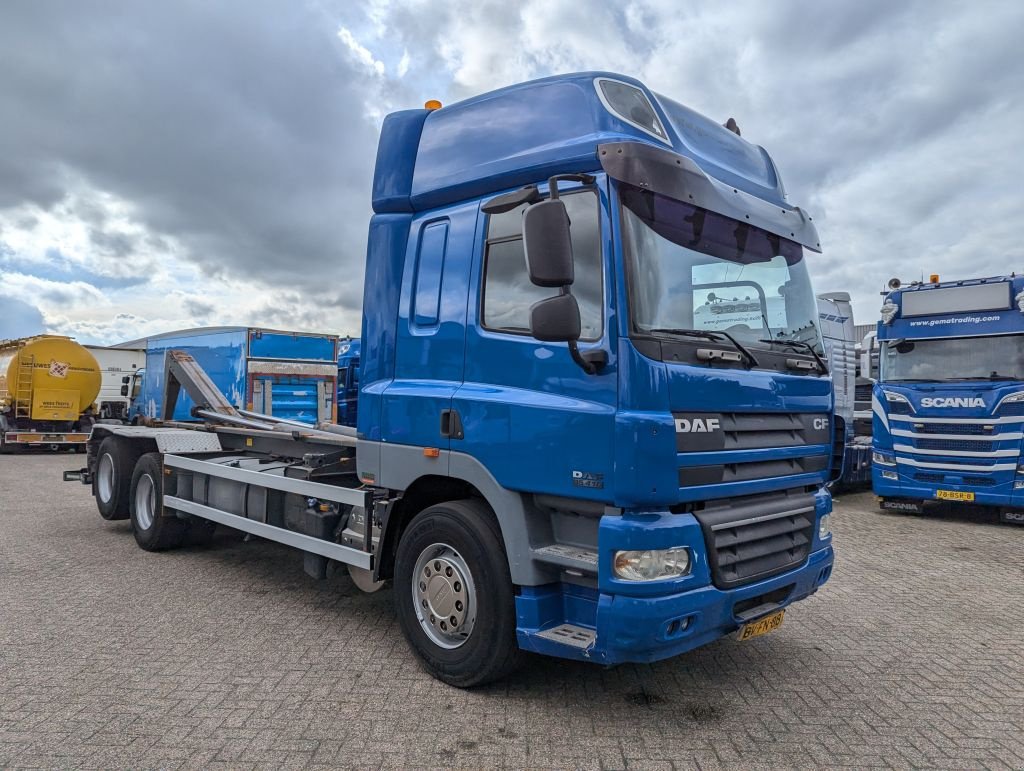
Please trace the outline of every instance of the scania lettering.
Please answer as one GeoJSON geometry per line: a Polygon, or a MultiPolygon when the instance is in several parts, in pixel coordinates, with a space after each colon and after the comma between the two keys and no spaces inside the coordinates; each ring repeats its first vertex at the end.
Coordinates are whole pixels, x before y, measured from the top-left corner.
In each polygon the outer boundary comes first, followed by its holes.
{"type": "Polygon", "coordinates": [[[744,640],[776,628],[789,608],[828,581],[833,561],[826,483],[842,458],[830,427],[833,404],[806,261],[821,248],[810,216],[787,201],[774,163],[762,148],[629,77],[584,72],[516,85],[450,106],[393,113],[383,121],[377,156],[366,262],[356,428],[302,424],[238,408],[213,389],[189,355],[167,350],[161,369],[172,388],[186,390],[203,425],[182,428],[163,407],[149,427],[102,426],[92,434],[88,467],[75,475],[92,484],[107,517],[132,517],[136,540],[145,549],[169,548],[219,523],[299,548],[309,574],[323,576],[329,562],[346,563],[357,586],[371,591],[390,581],[400,628],[429,673],[463,687],[502,677],[526,651],[605,664],[664,660],[743,629],[744,640]]]}
{"type": "Polygon", "coordinates": [[[880,374],[873,393],[873,486],[884,508],[895,509],[894,501],[913,502],[915,512],[931,501],[954,506],[969,504],[996,508],[1005,522],[1020,522],[1024,504],[1024,467],[1020,453],[1024,436],[1024,277],[1010,276],[939,283],[937,275],[932,281],[903,286],[894,278],[883,305],[877,335],[880,346],[880,374]]]}

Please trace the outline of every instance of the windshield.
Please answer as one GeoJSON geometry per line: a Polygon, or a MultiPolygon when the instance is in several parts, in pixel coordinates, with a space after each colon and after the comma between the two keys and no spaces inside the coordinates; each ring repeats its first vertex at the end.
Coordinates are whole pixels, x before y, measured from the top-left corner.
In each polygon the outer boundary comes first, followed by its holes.
{"type": "MultiPolygon", "coordinates": [[[[800,245],[750,225],[629,185],[622,185],[624,235],[629,266],[631,323],[638,333],[668,334],[681,330],[728,333],[746,347],[769,348],[772,340],[796,340],[811,346],[820,356],[823,352],[817,321],[817,307],[800,245]]],[[[807,349],[793,349],[792,353],[807,355],[807,349]]]]}
{"type": "Polygon", "coordinates": [[[1024,380],[1024,336],[1015,335],[981,337],[891,341],[884,344],[881,353],[881,379],[885,382],[941,382],[971,380],[1024,380]]]}

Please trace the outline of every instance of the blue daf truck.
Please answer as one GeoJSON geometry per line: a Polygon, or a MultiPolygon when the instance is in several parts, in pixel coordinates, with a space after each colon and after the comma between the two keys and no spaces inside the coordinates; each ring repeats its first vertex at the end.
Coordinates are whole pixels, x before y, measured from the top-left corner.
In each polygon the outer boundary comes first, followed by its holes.
{"type": "Polygon", "coordinates": [[[301,427],[234,407],[208,386],[187,352],[167,351],[167,378],[190,394],[205,425],[99,426],[91,437],[88,468],[66,475],[91,485],[104,517],[130,517],[140,547],[166,550],[218,523],[297,547],[314,577],[341,562],[362,590],[392,584],[400,628],[429,673],[455,686],[470,686],[505,676],[527,651],[608,665],[668,658],[734,633],[743,640],[777,629],[789,608],[827,582],[833,563],[828,480],[841,469],[844,429],[833,421],[833,392],[823,353],[807,260],[821,248],[810,216],[789,202],[774,163],[766,151],[742,138],[733,119],[723,126],[623,75],[589,72],[522,83],[439,109],[411,109],[386,116],[379,140],[367,247],[357,427],[301,427]]]}
{"type": "Polygon", "coordinates": [[[873,394],[873,487],[883,509],[921,513],[928,501],[996,507],[1005,522],[1024,523],[1024,468],[1021,464],[1021,448],[1024,429],[1024,277],[1011,276],[942,282],[934,275],[931,282],[902,286],[897,278],[890,281],[878,328],[881,370],[873,394]]]}

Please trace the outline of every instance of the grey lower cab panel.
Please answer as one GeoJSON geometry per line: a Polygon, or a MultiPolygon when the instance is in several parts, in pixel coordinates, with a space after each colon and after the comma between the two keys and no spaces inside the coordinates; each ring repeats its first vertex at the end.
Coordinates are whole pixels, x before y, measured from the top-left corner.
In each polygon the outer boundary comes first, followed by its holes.
{"type": "Polygon", "coordinates": [[[188,500],[172,496],[164,496],[164,508],[186,513],[206,519],[308,552],[319,555],[368,570],[371,566],[371,555],[366,552],[232,514],[188,500]]]}
{"type": "Polygon", "coordinates": [[[536,636],[573,647],[583,649],[587,649],[593,646],[596,641],[596,631],[571,624],[564,624],[536,633],[536,636]]]}

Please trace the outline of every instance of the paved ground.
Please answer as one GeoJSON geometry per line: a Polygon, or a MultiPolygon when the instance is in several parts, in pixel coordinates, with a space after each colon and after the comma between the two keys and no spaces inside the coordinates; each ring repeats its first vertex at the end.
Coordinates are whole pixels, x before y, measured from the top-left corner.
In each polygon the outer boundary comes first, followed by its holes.
{"type": "Polygon", "coordinates": [[[538,658],[507,683],[467,693],[442,685],[420,672],[395,626],[389,592],[363,596],[340,574],[320,584],[304,577],[297,554],[272,544],[219,535],[213,546],[152,555],[138,550],[125,523],[102,522],[85,487],[60,482],[60,470],[79,466],[81,456],[0,456],[0,766],[99,767],[396,767],[719,768],[872,766],[1024,769],[1024,529],[967,518],[929,519],[879,514],[867,493],[841,499],[834,521],[838,559],[833,579],[818,595],[792,609],[778,632],[744,644],[728,639],[667,663],[610,669],[538,658]]]}

